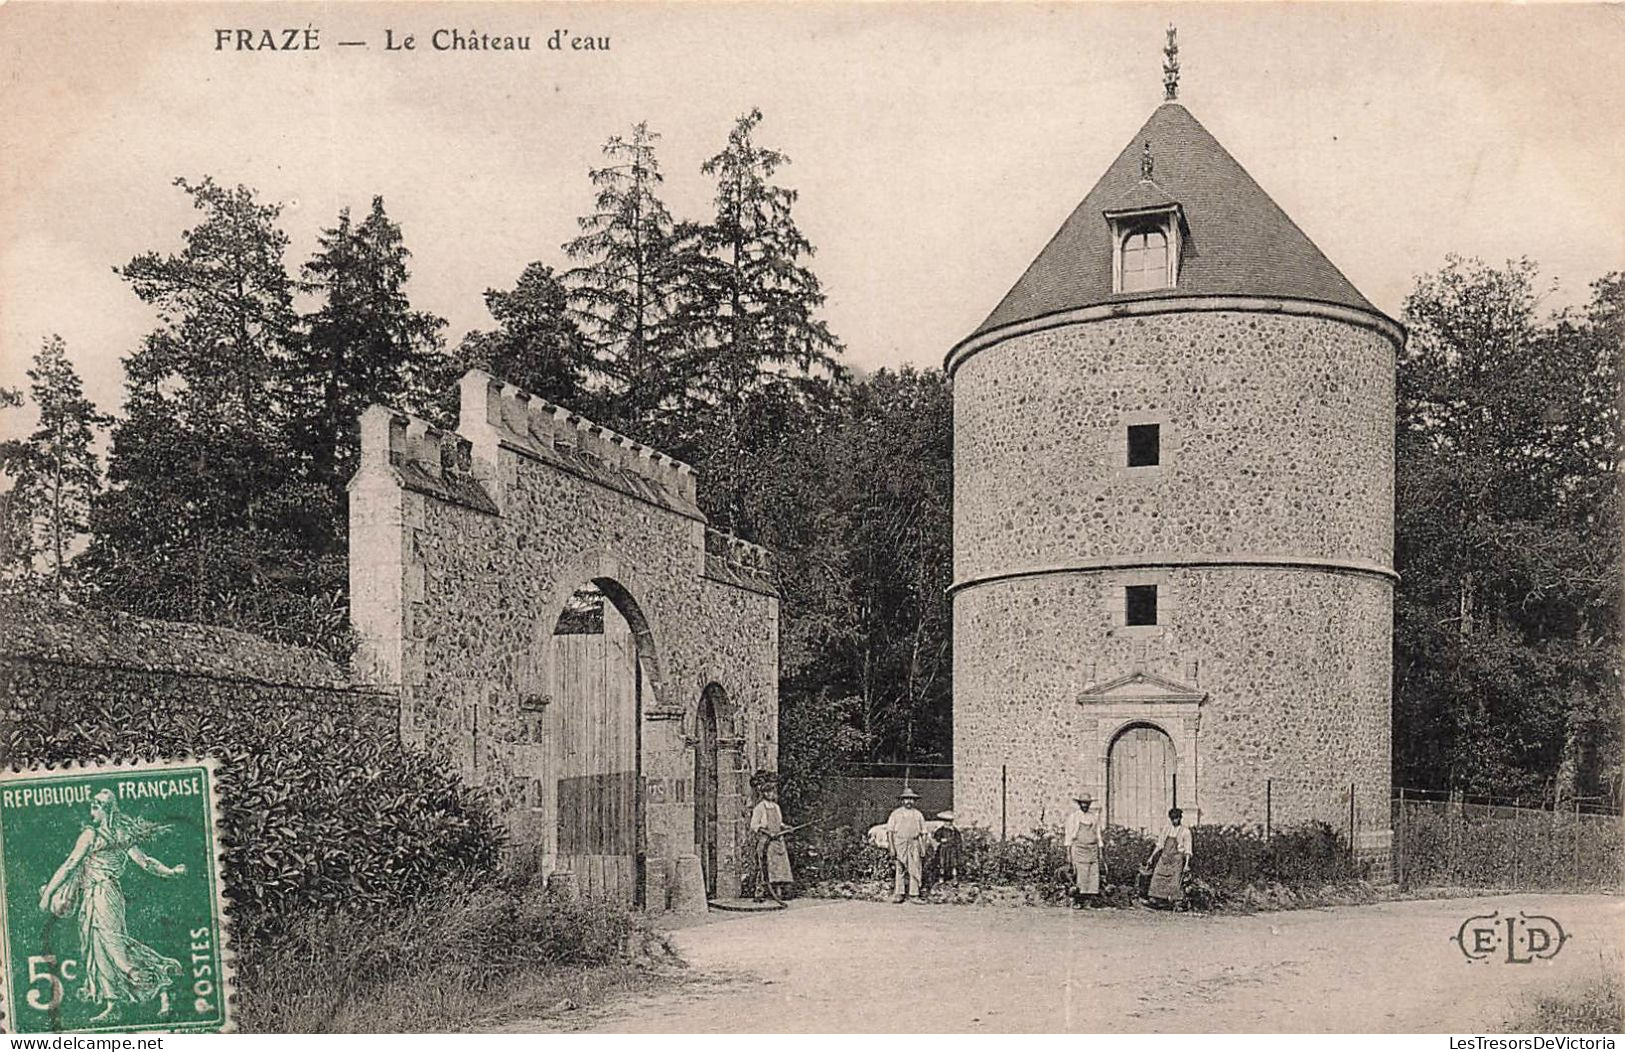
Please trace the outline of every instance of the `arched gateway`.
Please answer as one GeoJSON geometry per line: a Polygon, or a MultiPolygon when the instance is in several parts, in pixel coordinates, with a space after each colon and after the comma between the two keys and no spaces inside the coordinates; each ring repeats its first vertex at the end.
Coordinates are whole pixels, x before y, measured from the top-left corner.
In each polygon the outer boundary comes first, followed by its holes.
{"type": "Polygon", "coordinates": [[[377,405],[363,415],[360,465],[350,484],[351,618],[358,635],[357,676],[400,691],[403,737],[452,760],[468,780],[486,786],[503,808],[517,855],[582,887],[660,909],[704,908],[706,893],[737,894],[743,802],[724,775],[777,765],[778,598],[766,551],[708,529],[695,501],[695,478],[690,467],[475,370],[462,379],[459,427],[450,433],[377,405]],[[718,717],[717,697],[726,709],[726,734],[705,722],[718,717]]]}

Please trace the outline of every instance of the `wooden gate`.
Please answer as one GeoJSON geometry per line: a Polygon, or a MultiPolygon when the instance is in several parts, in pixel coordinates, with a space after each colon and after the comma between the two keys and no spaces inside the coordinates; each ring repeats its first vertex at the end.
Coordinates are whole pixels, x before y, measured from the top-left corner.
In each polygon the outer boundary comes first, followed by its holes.
{"type": "Polygon", "coordinates": [[[707,898],[715,898],[717,893],[718,797],[719,784],[717,716],[712,687],[707,689],[702,696],[698,707],[699,723],[695,757],[694,791],[695,819],[694,837],[704,876],[707,898]]]}
{"type": "Polygon", "coordinates": [[[1136,724],[1126,729],[1113,740],[1108,755],[1108,790],[1107,815],[1109,823],[1155,835],[1167,823],[1167,811],[1173,804],[1173,777],[1177,767],[1175,751],[1168,735],[1157,727],[1136,724]]]}
{"type": "Polygon", "coordinates": [[[643,818],[641,786],[641,673],[636,640],[624,618],[600,595],[601,616],[567,613],[553,639],[555,690],[556,851],[559,868],[571,872],[580,891],[642,905],[641,853],[643,818]]]}

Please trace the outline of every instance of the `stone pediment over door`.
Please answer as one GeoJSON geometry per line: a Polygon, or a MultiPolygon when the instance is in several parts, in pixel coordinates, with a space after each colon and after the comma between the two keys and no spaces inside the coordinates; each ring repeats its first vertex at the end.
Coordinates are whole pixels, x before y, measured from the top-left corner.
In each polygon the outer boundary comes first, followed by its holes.
{"type": "Polygon", "coordinates": [[[1098,798],[1107,798],[1107,815],[1111,815],[1110,765],[1113,743],[1120,737],[1146,727],[1165,734],[1172,750],[1170,797],[1199,817],[1199,743],[1201,710],[1209,695],[1199,687],[1140,669],[1084,688],[1077,697],[1077,727],[1082,748],[1079,763],[1081,779],[1098,798]]]}
{"type": "Polygon", "coordinates": [[[1207,697],[1206,692],[1195,686],[1170,679],[1142,670],[1137,670],[1109,681],[1085,687],[1078,700],[1082,704],[1170,704],[1200,705],[1207,697]]]}

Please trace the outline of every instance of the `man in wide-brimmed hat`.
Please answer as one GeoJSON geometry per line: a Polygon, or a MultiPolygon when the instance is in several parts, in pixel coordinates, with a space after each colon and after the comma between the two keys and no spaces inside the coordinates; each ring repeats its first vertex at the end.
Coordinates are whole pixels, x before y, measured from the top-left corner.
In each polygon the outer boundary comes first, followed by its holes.
{"type": "Polygon", "coordinates": [[[1092,795],[1086,791],[1080,791],[1073,797],[1079,808],[1068,815],[1065,825],[1064,844],[1073,869],[1075,885],[1073,907],[1081,909],[1085,902],[1098,902],[1104,865],[1103,851],[1104,841],[1098,813],[1092,811],[1092,795]]]}
{"type": "Polygon", "coordinates": [[[926,833],[925,820],[915,803],[920,795],[906,784],[899,794],[900,805],[890,813],[886,827],[887,844],[894,861],[894,903],[904,902],[911,887],[916,902],[923,902],[922,873],[926,833]]]}

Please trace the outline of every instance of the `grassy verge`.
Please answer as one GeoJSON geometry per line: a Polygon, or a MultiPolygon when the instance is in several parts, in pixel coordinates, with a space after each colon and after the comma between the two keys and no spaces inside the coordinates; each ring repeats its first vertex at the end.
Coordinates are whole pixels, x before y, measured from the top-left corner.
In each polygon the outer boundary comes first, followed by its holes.
{"type": "Polygon", "coordinates": [[[1545,896],[1574,895],[1617,895],[1621,893],[1616,889],[1604,888],[1551,888],[1524,886],[1496,886],[1430,885],[1411,887],[1400,887],[1389,885],[1381,890],[1381,899],[1394,901],[1470,898],[1515,895],[1538,895],[1545,896]]]}
{"type": "Polygon", "coordinates": [[[1619,1033],[1625,1030],[1625,984],[1621,978],[1621,961],[1616,957],[1612,959],[1599,955],[1598,967],[1583,982],[1532,998],[1515,1014],[1508,1028],[1510,1032],[1564,1034],[1619,1033]]]}
{"type": "Polygon", "coordinates": [[[678,962],[666,942],[624,906],[598,900],[549,897],[538,887],[521,881],[495,881],[421,901],[410,908],[385,914],[334,913],[308,918],[263,946],[241,954],[237,980],[239,1025],[249,1032],[445,1032],[500,1029],[512,1022],[569,1024],[569,1015],[613,992],[644,989],[667,982],[678,962]]]}

